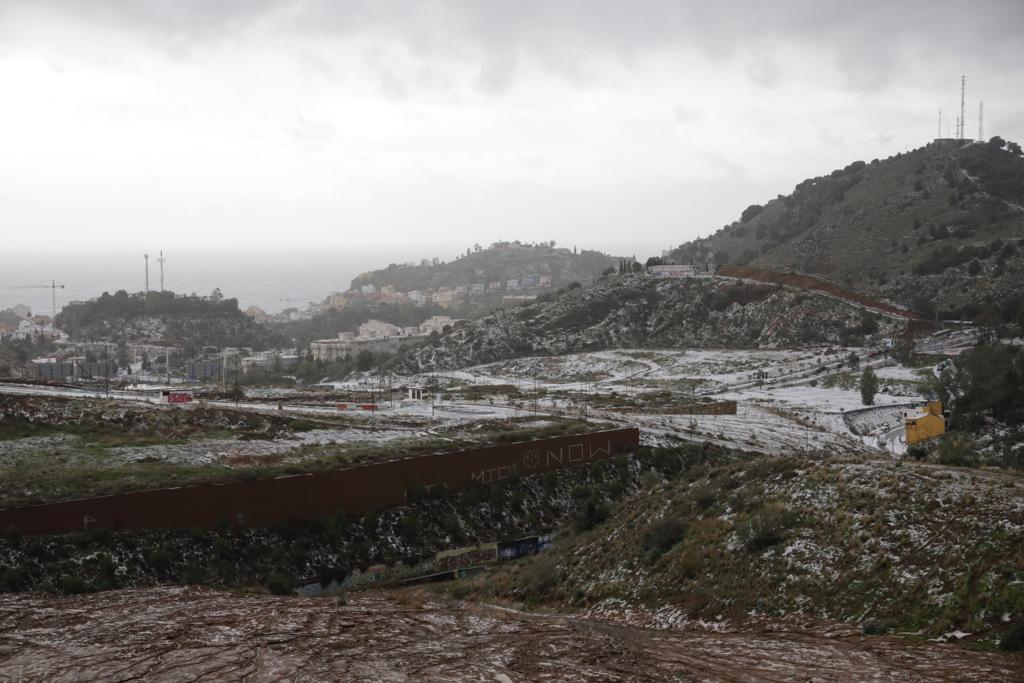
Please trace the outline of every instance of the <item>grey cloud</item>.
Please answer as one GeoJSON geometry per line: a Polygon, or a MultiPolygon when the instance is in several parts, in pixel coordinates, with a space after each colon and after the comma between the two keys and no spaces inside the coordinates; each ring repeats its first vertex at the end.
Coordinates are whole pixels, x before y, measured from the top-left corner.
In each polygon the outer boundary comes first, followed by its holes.
{"type": "MultiPolygon", "coordinates": [[[[503,93],[516,77],[519,55],[536,57],[550,70],[578,81],[581,53],[608,55],[627,64],[644,53],[668,47],[688,47],[716,60],[729,59],[748,45],[767,52],[778,42],[814,48],[819,59],[829,52],[851,88],[874,91],[898,79],[904,60],[924,60],[960,52],[976,67],[998,71],[1015,70],[1024,59],[1024,43],[1018,34],[1024,21],[1024,4],[1018,0],[995,0],[977,5],[947,0],[904,2],[874,0],[841,4],[817,1],[708,3],[671,0],[630,3],[617,0],[464,0],[409,2],[358,0],[140,0],[136,1],[96,0],[14,0],[5,11],[43,7],[84,21],[111,24],[147,32],[173,46],[183,41],[217,40],[251,27],[309,35],[322,34],[339,38],[370,33],[382,40],[401,40],[417,51],[457,55],[480,64],[479,86],[488,92],[503,93]]],[[[768,63],[751,67],[751,78],[762,81],[773,74],[768,63]]]]}

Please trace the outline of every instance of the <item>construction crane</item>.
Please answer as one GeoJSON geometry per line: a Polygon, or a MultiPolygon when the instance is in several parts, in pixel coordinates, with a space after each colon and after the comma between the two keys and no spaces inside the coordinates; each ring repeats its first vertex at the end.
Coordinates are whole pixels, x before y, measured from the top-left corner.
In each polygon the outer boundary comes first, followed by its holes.
{"type": "Polygon", "coordinates": [[[56,288],[65,289],[65,284],[56,284],[55,280],[51,280],[51,284],[47,285],[32,285],[10,286],[7,289],[40,289],[47,288],[51,289],[52,297],[52,313],[55,321],[56,315],[56,288]]]}

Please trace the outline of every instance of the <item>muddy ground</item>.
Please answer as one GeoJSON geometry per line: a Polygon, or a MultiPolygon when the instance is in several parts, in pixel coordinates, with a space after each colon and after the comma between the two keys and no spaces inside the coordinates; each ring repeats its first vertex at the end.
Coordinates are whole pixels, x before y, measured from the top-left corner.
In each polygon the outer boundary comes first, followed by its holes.
{"type": "Polygon", "coordinates": [[[459,604],[420,590],[361,593],[341,605],[335,598],[285,598],[188,588],[158,588],[61,597],[33,594],[0,595],[0,680],[70,681],[185,680],[522,681],[861,681],[1024,681],[1024,657],[971,651],[959,646],[850,634],[848,628],[833,635],[801,631],[720,633],[695,630],[654,630],[573,616],[528,614],[495,606],[459,604]]]}

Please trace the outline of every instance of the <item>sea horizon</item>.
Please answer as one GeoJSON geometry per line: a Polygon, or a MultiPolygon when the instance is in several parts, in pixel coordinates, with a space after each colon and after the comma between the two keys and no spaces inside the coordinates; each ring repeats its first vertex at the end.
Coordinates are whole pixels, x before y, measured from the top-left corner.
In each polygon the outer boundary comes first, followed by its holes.
{"type": "MultiPolygon", "coordinates": [[[[466,248],[460,244],[432,244],[376,245],[366,244],[349,246],[323,245],[276,247],[250,247],[172,248],[164,250],[164,288],[177,293],[207,295],[218,288],[225,298],[236,298],[242,310],[255,305],[269,313],[322,301],[330,293],[347,290],[352,280],[362,273],[384,268],[393,263],[415,262],[436,257],[449,262],[466,248]]],[[[139,292],[146,288],[144,253],[149,253],[149,290],[160,290],[159,249],[17,247],[4,249],[0,256],[0,311],[20,303],[29,306],[34,314],[51,315],[52,307],[51,281],[64,286],[56,289],[57,311],[70,302],[87,300],[120,290],[139,292]]],[[[648,244],[645,251],[614,245],[575,245],[582,249],[598,249],[617,256],[635,255],[642,260],[662,249],[648,244]]]]}

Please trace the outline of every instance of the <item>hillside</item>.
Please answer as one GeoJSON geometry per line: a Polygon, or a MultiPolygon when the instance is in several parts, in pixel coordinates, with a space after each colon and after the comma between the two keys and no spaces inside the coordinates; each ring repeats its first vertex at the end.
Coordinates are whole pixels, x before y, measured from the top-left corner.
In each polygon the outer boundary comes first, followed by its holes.
{"type": "Polygon", "coordinates": [[[735,348],[794,347],[816,344],[864,343],[865,334],[892,334],[903,328],[905,320],[872,315],[854,306],[817,294],[797,292],[769,285],[759,285],[718,278],[654,279],[641,275],[606,276],[589,288],[571,287],[531,304],[498,311],[465,325],[404,356],[401,369],[411,372],[450,369],[528,355],[567,353],[612,348],[658,348],[691,347],[735,348]]]}
{"type": "Polygon", "coordinates": [[[204,346],[250,347],[259,350],[283,343],[284,338],[240,312],[236,298],[221,298],[219,291],[208,297],[176,294],[168,291],[130,294],[122,289],[112,295],[106,292],[96,299],[84,302],[75,302],[65,306],[57,316],[56,325],[71,335],[72,340],[107,340],[126,343],[139,342],[170,344],[183,347],[188,355],[196,353],[204,346]]]}
{"type": "Polygon", "coordinates": [[[400,291],[439,289],[464,283],[497,281],[523,277],[534,274],[551,276],[553,287],[560,287],[573,281],[588,282],[597,277],[606,269],[617,265],[619,259],[596,251],[558,248],[546,242],[532,245],[515,242],[497,242],[486,248],[470,250],[449,262],[424,262],[414,265],[391,264],[386,268],[361,274],[352,281],[351,290],[371,284],[378,288],[389,285],[400,291]]]}
{"type": "Polygon", "coordinates": [[[663,478],[646,476],[649,489],[596,516],[577,518],[576,531],[560,535],[551,554],[493,572],[460,592],[573,607],[593,616],[675,628],[691,625],[725,631],[743,625],[774,628],[819,622],[845,622],[873,635],[893,631],[939,636],[957,631],[972,637],[998,638],[1014,622],[1024,623],[1024,480],[1010,473],[869,460],[740,459],[728,463],[688,461],[682,471],[663,478]]]}
{"type": "Polygon", "coordinates": [[[963,143],[946,139],[884,160],[858,161],[824,176],[808,179],[797,185],[792,194],[746,208],[739,219],[705,240],[683,244],[670,255],[675,262],[689,263],[694,256],[711,248],[718,264],[758,266],[779,271],[794,271],[828,279],[839,285],[911,307],[927,317],[970,318],[991,307],[987,314],[1008,322],[1024,313],[1024,243],[1024,158],[1018,145],[995,138],[989,143],[963,143]]]}

